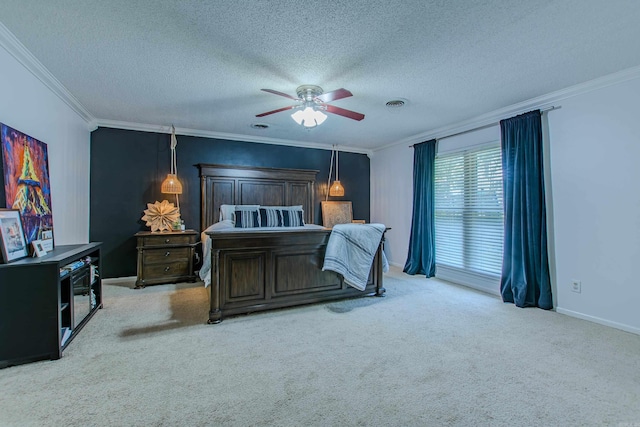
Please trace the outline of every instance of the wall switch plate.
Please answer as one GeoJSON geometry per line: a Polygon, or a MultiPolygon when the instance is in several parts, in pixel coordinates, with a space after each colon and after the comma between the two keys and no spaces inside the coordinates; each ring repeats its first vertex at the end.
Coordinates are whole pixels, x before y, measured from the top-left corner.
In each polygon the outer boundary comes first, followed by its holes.
{"type": "Polygon", "coordinates": [[[572,291],[577,293],[581,293],[581,281],[577,280],[572,280],[571,283],[571,289],[572,291]]]}

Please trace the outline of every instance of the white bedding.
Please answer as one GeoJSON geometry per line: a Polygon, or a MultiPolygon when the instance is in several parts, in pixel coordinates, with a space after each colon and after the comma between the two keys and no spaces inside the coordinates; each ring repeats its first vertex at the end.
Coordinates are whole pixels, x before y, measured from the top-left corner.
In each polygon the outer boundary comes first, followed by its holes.
{"type": "MultiPolygon", "coordinates": [[[[333,228],[327,246],[322,271],[330,270],[342,275],[347,284],[361,291],[365,290],[373,261],[385,229],[385,224],[337,224],[333,228]]],[[[382,256],[383,272],[388,271],[388,265],[383,251],[382,256]]]]}
{"type": "Polygon", "coordinates": [[[254,232],[290,232],[304,230],[313,230],[324,229],[324,227],[317,225],[309,224],[299,227],[267,227],[245,228],[236,228],[232,220],[227,219],[213,224],[201,233],[201,238],[203,250],[203,264],[199,272],[200,279],[205,283],[205,287],[209,286],[211,282],[211,240],[207,232],[241,233],[254,232]]]}

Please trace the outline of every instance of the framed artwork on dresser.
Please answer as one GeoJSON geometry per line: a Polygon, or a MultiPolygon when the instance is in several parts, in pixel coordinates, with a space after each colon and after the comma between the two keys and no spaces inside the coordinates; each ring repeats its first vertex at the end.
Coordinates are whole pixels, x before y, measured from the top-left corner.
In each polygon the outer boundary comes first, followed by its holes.
{"type": "Polygon", "coordinates": [[[19,211],[14,209],[8,209],[0,208],[0,251],[4,263],[8,263],[28,256],[29,254],[27,243],[26,243],[19,211]]]}

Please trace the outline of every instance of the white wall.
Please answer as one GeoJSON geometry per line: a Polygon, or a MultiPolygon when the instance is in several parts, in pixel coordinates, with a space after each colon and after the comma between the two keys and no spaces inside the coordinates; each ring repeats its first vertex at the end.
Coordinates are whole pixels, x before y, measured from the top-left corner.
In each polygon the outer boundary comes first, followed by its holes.
{"type": "MultiPolygon", "coordinates": [[[[640,310],[636,307],[640,301],[640,280],[636,275],[635,266],[640,263],[640,104],[640,77],[557,101],[561,108],[547,113],[549,130],[548,175],[550,194],[547,203],[550,210],[548,218],[552,282],[557,311],[640,334],[640,310]],[[572,280],[582,281],[582,293],[575,293],[569,289],[572,280]]],[[[411,219],[413,150],[404,144],[374,152],[371,159],[372,181],[372,220],[394,228],[388,233],[387,252],[391,264],[402,267],[406,261],[411,219]]]]}
{"type": "Polygon", "coordinates": [[[31,73],[4,48],[0,44],[0,122],[20,131],[47,144],[48,149],[54,229],[54,241],[56,245],[88,242],[89,230],[89,170],[90,136],[88,124],[64,102],[31,73]]]}
{"type": "Polygon", "coordinates": [[[640,258],[640,137],[640,77],[564,100],[561,109],[549,113],[550,154],[554,215],[557,291],[557,311],[585,318],[640,334],[640,283],[636,271],[640,258]],[[575,293],[570,290],[570,283],[573,279],[582,281],[582,293],[575,293]]]}
{"type": "Polygon", "coordinates": [[[412,211],[413,183],[413,149],[407,145],[396,145],[389,149],[374,152],[371,158],[370,168],[371,172],[371,222],[382,223],[392,228],[385,233],[385,252],[391,265],[404,267],[408,250],[412,211]]]}

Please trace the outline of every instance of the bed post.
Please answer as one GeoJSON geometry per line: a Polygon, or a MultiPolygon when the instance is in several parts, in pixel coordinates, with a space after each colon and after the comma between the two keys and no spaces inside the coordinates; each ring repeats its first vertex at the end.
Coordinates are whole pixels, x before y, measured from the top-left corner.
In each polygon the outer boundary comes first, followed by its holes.
{"type": "Polygon", "coordinates": [[[375,269],[375,279],[376,289],[375,296],[380,297],[384,297],[386,290],[383,286],[383,276],[382,257],[382,253],[383,249],[382,242],[378,248],[376,256],[375,269]]]}
{"type": "Polygon", "coordinates": [[[222,313],[220,307],[221,300],[220,289],[221,291],[220,285],[219,268],[218,264],[219,260],[219,250],[211,250],[211,273],[210,296],[210,305],[209,318],[207,322],[209,324],[216,324],[222,322],[222,313]]]}
{"type": "MultiPolygon", "coordinates": [[[[212,224],[207,224],[206,221],[207,205],[204,201],[206,200],[206,176],[201,175],[200,179],[201,183],[200,185],[201,195],[201,211],[200,215],[201,217],[200,232],[204,232],[205,229],[212,224]]],[[[202,168],[200,173],[202,174],[202,168]]]]}
{"type": "Polygon", "coordinates": [[[384,274],[383,269],[383,256],[385,237],[385,232],[391,228],[386,228],[382,235],[380,244],[379,244],[376,256],[377,262],[375,263],[376,291],[375,296],[380,297],[384,297],[386,290],[383,286],[383,278],[384,274]]]}

